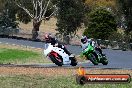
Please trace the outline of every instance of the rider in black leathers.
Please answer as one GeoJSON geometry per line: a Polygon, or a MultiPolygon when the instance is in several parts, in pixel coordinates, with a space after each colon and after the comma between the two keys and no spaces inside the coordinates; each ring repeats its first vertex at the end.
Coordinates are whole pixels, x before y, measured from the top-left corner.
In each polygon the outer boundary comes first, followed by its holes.
{"type": "Polygon", "coordinates": [[[51,43],[51,45],[56,46],[62,49],[70,56],[71,56],[71,54],[66,48],[66,47],[59,43],[57,39],[54,37],[53,38],[51,34],[45,34],[44,39],[45,37],[45,42],[47,43],[51,43]]]}

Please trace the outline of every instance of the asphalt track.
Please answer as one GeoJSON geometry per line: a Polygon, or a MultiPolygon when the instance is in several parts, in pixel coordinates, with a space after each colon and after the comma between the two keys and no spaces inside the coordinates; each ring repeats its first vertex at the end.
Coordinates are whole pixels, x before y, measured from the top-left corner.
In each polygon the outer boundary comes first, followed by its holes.
{"type": "MultiPolygon", "coordinates": [[[[79,67],[81,66],[87,68],[96,68],[111,69],[132,69],[132,51],[128,51],[116,50],[107,49],[103,49],[103,51],[106,55],[109,61],[108,65],[107,66],[105,65],[100,64],[96,66],[95,66],[91,63],[90,62],[78,63],[79,64],[75,67],[79,67]]],[[[23,40],[10,39],[6,38],[0,38],[0,42],[2,43],[15,44],[20,45],[29,46],[37,48],[44,48],[44,43],[40,42],[27,41],[23,40]]],[[[59,67],[57,66],[56,65],[51,63],[52,64],[38,64],[22,65],[3,65],[6,66],[13,66],[22,67],[20,66],[29,67],[59,67]]],[[[81,50],[80,46],[67,45],[68,50],[73,53],[77,55],[80,54],[81,50]]],[[[74,67],[67,65],[62,66],[65,68],[72,68],[74,67]]],[[[2,65],[0,65],[0,66],[4,66],[2,65]]]]}

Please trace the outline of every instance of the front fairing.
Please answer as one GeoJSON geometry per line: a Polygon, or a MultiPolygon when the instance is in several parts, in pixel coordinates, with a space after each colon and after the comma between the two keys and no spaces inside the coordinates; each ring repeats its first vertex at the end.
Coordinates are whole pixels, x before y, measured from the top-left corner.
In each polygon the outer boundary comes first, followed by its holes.
{"type": "Polygon", "coordinates": [[[71,62],[70,58],[69,60],[69,55],[64,52],[64,50],[58,47],[56,47],[50,44],[46,45],[46,48],[44,50],[44,54],[47,56],[52,54],[53,56],[57,58],[59,54],[63,60],[63,63],[64,65],[72,63],[71,62]]]}
{"type": "Polygon", "coordinates": [[[83,55],[85,55],[94,51],[94,47],[90,44],[89,43],[87,47],[83,52],[82,51],[83,55]]]}
{"type": "Polygon", "coordinates": [[[46,56],[52,51],[53,47],[51,44],[46,44],[45,46],[44,53],[45,57],[46,56]]]}

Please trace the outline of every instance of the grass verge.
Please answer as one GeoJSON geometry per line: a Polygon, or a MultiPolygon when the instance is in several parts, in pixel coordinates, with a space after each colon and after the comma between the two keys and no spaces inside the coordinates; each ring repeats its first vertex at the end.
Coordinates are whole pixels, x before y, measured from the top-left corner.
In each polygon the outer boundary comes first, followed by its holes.
{"type": "Polygon", "coordinates": [[[38,57],[39,55],[40,54],[30,51],[21,50],[15,49],[11,49],[1,48],[0,51],[0,63],[6,63],[19,62],[17,61],[21,62],[25,62],[29,59],[38,57]]]}
{"type": "Polygon", "coordinates": [[[17,75],[13,76],[1,76],[0,78],[0,82],[1,88],[131,88],[132,84],[132,81],[131,83],[121,84],[113,84],[115,83],[109,84],[87,84],[83,85],[83,86],[76,83],[75,76],[71,76],[67,77],[63,76],[57,77],[49,77],[37,75],[33,76],[25,75],[17,75]]]}
{"type": "Polygon", "coordinates": [[[50,63],[51,61],[47,59],[46,58],[43,54],[42,55],[43,50],[32,48],[21,46],[16,46],[18,45],[13,46],[13,45],[0,44],[0,64],[10,64],[8,63],[13,64],[30,64],[45,63],[50,63]]]}
{"type": "MultiPolygon", "coordinates": [[[[57,68],[33,68],[15,67],[0,67],[0,88],[131,88],[132,84],[132,82],[123,84],[116,84],[112,83],[108,84],[87,84],[83,85],[83,86],[76,83],[76,76],[78,69],[71,69],[59,67],[57,68]]],[[[128,74],[132,75],[132,70],[111,70],[107,69],[103,70],[99,69],[89,69],[88,71],[87,69],[87,73],[92,74],[128,74]]]]}
{"type": "MultiPolygon", "coordinates": [[[[36,64],[40,63],[38,64],[43,63],[53,63],[43,55],[43,49],[32,48],[28,46],[13,45],[5,44],[1,43],[0,46],[0,56],[1,54],[0,59],[0,64],[5,64],[9,63],[14,64],[36,64]]],[[[79,58],[81,57],[77,55],[76,58],[78,62],[83,62],[87,60],[81,58],[79,58]]]]}

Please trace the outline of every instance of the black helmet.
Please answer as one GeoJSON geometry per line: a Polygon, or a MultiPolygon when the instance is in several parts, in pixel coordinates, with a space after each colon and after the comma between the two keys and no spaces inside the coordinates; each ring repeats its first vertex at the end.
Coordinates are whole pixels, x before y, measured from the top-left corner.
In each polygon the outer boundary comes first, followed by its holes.
{"type": "Polygon", "coordinates": [[[47,35],[47,32],[44,36],[44,38],[47,42],[48,41],[52,38],[52,36],[49,32],[47,35]]]}
{"type": "Polygon", "coordinates": [[[87,37],[86,36],[82,36],[81,41],[84,45],[87,41],[87,37]]]}

